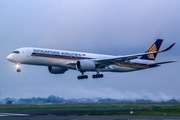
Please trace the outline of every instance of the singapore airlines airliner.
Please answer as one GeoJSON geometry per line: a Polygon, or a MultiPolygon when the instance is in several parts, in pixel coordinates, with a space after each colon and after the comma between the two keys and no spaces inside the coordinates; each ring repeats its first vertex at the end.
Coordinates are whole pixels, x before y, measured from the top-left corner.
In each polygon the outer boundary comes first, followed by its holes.
{"type": "Polygon", "coordinates": [[[38,65],[43,66],[47,66],[50,73],[55,74],[61,74],[65,73],[68,69],[77,70],[82,74],[76,78],[81,79],[86,79],[89,77],[83,73],[90,71],[92,71],[97,72],[91,77],[96,78],[103,78],[103,74],[100,74],[100,72],[127,72],[141,70],[160,66],[162,64],[170,63],[176,61],[155,62],[158,53],[164,52],[169,50],[173,47],[175,43],[174,43],[166,49],[164,50],[160,50],[161,44],[162,46],[163,39],[157,39],[155,43],[151,46],[149,50],[144,53],[135,54],[119,56],[107,55],[101,54],[97,54],[81,52],[70,51],[60,50],[51,49],[37,48],[29,47],[21,48],[14,50],[11,54],[7,56],[7,59],[15,64],[17,68],[17,72],[21,72],[20,65],[21,64],[38,65]]]}

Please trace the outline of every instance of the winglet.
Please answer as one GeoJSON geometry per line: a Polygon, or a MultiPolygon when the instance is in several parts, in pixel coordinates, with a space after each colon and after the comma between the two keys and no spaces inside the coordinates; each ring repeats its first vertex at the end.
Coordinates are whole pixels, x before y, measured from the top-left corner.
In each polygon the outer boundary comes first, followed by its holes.
{"type": "Polygon", "coordinates": [[[164,50],[160,50],[157,52],[164,52],[169,50],[176,44],[174,43],[166,49],[164,50]]]}

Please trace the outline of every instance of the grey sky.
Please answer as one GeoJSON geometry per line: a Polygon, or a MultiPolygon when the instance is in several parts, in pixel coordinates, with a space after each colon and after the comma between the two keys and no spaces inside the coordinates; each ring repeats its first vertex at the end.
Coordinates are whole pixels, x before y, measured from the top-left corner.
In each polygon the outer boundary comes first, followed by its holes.
{"type": "Polygon", "coordinates": [[[48,72],[47,67],[32,66],[26,65],[22,65],[22,72],[17,74],[15,65],[6,60],[6,56],[12,52],[15,49],[22,47],[40,47],[88,52],[121,55],[145,52],[153,43],[156,39],[161,38],[165,40],[161,48],[165,48],[174,42],[176,42],[176,44],[172,50],[158,55],[157,61],[180,60],[180,21],[180,0],[174,0],[103,0],[31,0],[18,0],[14,1],[10,0],[1,0],[0,3],[0,51],[1,71],[0,88],[1,94],[0,98],[11,97],[19,98],[36,97],[46,97],[50,95],[55,95],[61,97],[65,96],[65,98],[88,98],[105,97],[123,99],[149,98],[156,100],[174,98],[180,98],[179,76],[180,64],[179,62],[163,65],[160,67],[147,70],[128,73],[104,73],[105,78],[95,80],[90,77],[93,73],[87,73],[90,79],[82,81],[78,81],[76,78],[80,73],[76,71],[68,71],[62,75],[53,75],[48,72]]]}

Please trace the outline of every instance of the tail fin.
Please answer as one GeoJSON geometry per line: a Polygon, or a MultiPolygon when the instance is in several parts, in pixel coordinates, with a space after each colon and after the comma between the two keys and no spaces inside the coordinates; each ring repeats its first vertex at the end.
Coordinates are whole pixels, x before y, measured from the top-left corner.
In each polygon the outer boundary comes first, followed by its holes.
{"type": "MultiPolygon", "coordinates": [[[[145,52],[150,52],[159,51],[160,48],[163,42],[163,39],[157,39],[155,43],[150,47],[148,51],[145,52]]],[[[152,60],[155,61],[158,54],[159,53],[153,53],[155,54],[143,55],[140,59],[148,60],[152,60]]]]}

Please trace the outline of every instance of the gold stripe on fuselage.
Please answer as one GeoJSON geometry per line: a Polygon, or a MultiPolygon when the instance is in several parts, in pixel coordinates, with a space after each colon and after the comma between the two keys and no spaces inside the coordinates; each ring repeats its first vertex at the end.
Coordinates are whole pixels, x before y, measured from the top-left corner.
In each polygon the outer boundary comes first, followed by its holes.
{"type": "MultiPolygon", "coordinates": [[[[144,65],[137,63],[124,62],[120,62],[120,65],[123,67],[128,67],[138,69],[145,69],[150,67],[148,65],[144,65]]],[[[117,65],[117,64],[116,63],[116,65],[117,65]]]]}
{"type": "MultiPolygon", "coordinates": [[[[124,62],[119,62],[119,64],[123,67],[128,67],[138,69],[145,69],[150,67],[148,65],[144,65],[136,63],[124,62]]],[[[77,60],[75,61],[80,60],[84,59],[82,58],[71,58],[63,56],[64,57],[51,56],[45,55],[41,56],[43,55],[38,55],[32,54],[31,56],[39,57],[50,58],[60,59],[69,60],[77,60]]],[[[117,64],[113,64],[118,66],[120,65],[117,64]]]]}

